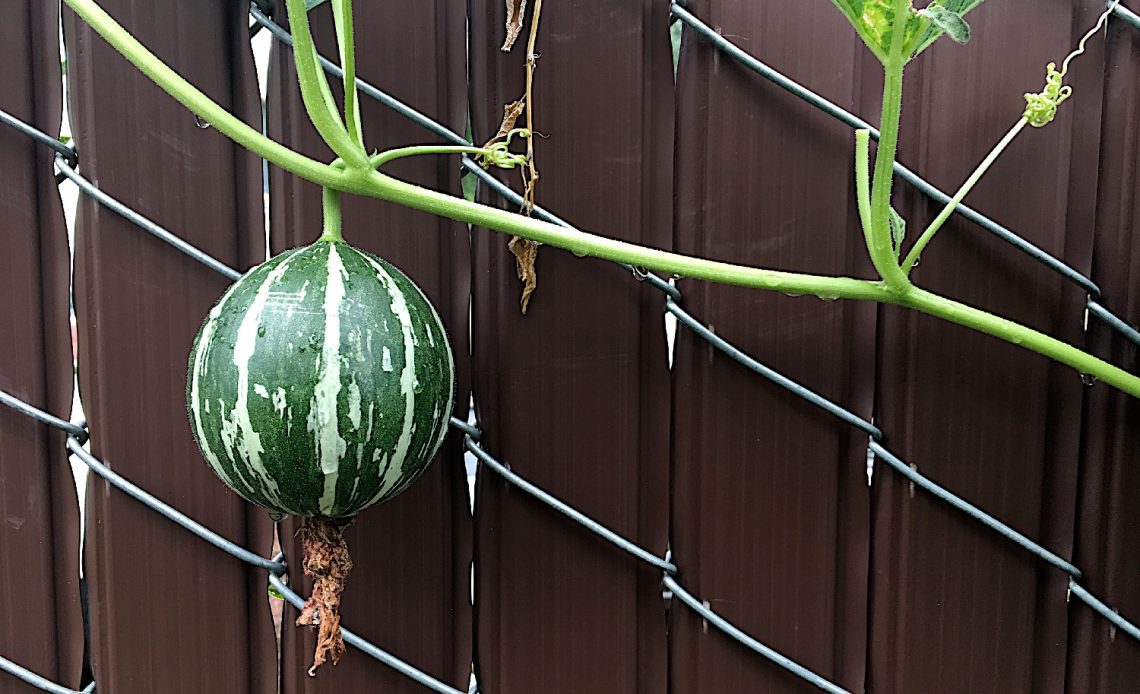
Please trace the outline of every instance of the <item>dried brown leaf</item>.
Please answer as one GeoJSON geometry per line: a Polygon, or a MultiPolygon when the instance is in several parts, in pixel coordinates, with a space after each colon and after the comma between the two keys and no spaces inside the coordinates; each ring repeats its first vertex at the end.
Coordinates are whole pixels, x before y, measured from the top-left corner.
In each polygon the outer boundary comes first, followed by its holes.
{"type": "Polygon", "coordinates": [[[538,248],[538,243],[514,235],[508,244],[508,248],[516,259],[516,269],[518,278],[525,284],[520,298],[521,313],[526,314],[530,298],[537,284],[536,263],[538,248]]]}
{"type": "Polygon", "coordinates": [[[521,117],[525,110],[525,96],[516,101],[505,104],[503,108],[504,112],[500,128],[496,134],[484,144],[484,147],[488,147],[501,139],[506,138],[515,127],[517,120],[521,117]]]}
{"type": "Polygon", "coordinates": [[[504,43],[500,49],[505,52],[510,51],[518,37],[521,34],[525,17],[526,0],[506,0],[506,37],[504,43]]]}

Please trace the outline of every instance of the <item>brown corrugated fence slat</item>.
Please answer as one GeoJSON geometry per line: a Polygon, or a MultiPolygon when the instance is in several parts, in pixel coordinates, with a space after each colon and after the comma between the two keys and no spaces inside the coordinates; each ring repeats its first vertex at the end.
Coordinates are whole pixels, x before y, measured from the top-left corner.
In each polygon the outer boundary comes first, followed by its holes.
{"type": "MultiPolygon", "coordinates": [[[[1076,559],[1087,575],[1081,583],[1135,624],[1140,620],[1140,574],[1136,566],[1136,549],[1140,547],[1140,409],[1136,400],[1102,387],[1091,390],[1087,399],[1080,468],[1076,559]]],[[[1132,241],[1140,223],[1140,31],[1121,22],[1112,22],[1107,41],[1096,233],[1092,267],[1107,302],[1132,325],[1140,324],[1140,246],[1132,241]]],[[[1073,599],[1070,610],[1068,692],[1133,692],[1140,682],[1140,644],[1121,633],[1081,603],[1073,599]]],[[[1090,343],[1098,353],[1135,372],[1140,366],[1136,346],[1093,322],[1090,343]]]]}
{"type": "MultiPolygon", "coordinates": [[[[866,435],[757,376],[683,329],[678,338],[674,372],[672,542],[683,585],[731,623],[788,657],[855,692],[863,680],[869,518],[865,468],[866,435]]],[[[868,276],[869,266],[855,219],[851,130],[748,71],[687,30],[683,36],[678,82],[676,244],[681,252],[785,270],[868,276]]],[[[864,417],[870,417],[874,382],[874,307],[683,281],[684,304],[721,336],[763,362],[864,417]]],[[[848,110],[858,97],[852,78],[866,57],[843,18],[829,2],[754,3],[731,0],[693,0],[687,9],[739,46],[848,110]]],[[[711,628],[683,605],[673,606],[670,677],[673,692],[800,692],[812,687],[711,628]]]]}
{"type": "MultiPolygon", "coordinates": [[[[400,497],[363,512],[347,534],[354,564],[341,607],[344,625],[408,663],[465,690],[471,669],[471,610],[470,593],[471,519],[460,439],[452,435],[425,475],[400,497]]],[[[439,0],[408,7],[391,3],[355,3],[357,75],[460,133],[464,130],[467,107],[464,58],[465,6],[462,0],[439,0]]],[[[402,269],[429,295],[447,325],[457,367],[456,415],[466,417],[470,380],[468,358],[469,240],[467,226],[364,197],[343,197],[344,236],[348,242],[378,254],[402,269]]],[[[360,652],[349,652],[337,667],[325,666],[314,679],[305,675],[313,656],[314,634],[291,626],[296,613],[287,608],[283,638],[284,692],[422,692],[422,686],[360,652]]],[[[275,169],[271,170],[271,243],[275,252],[314,241],[321,231],[320,188],[275,169]]],[[[271,62],[269,125],[272,136],[319,159],[332,159],[304,114],[289,48],[277,44],[271,62]]],[[[365,141],[372,150],[437,141],[428,132],[365,96],[361,102],[365,141]]],[[[459,163],[456,157],[425,157],[393,163],[392,174],[434,189],[460,194],[459,163]]],[[[313,11],[314,31],[323,54],[335,59],[338,51],[328,6],[313,11]]],[[[295,587],[301,585],[299,544],[290,539],[297,526],[292,520],[281,527],[295,587]]],[[[282,2],[276,18],[286,21],[282,2]]]]}
{"type": "MultiPolygon", "coordinates": [[[[226,489],[205,464],[193,442],[184,407],[186,364],[192,340],[210,306],[226,288],[226,280],[86,198],[81,204],[77,243],[75,292],[79,329],[81,391],[92,436],[92,453],[140,486],[233,541],[268,555],[272,529],[263,511],[255,510],[226,489]]],[[[270,694],[277,686],[275,646],[263,574],[212,547],[96,478],[88,486],[85,574],[89,582],[93,667],[101,694],[243,692],[270,694]]],[[[214,131],[197,126],[195,116],[163,93],[69,12],[66,23],[72,110],[83,173],[104,190],[230,265],[245,268],[264,258],[260,162],[214,131]]],[[[165,60],[218,101],[256,124],[260,118],[243,4],[223,1],[143,4],[120,0],[103,3],[108,11],[165,60]]]]}
{"type": "MultiPolygon", "coordinates": [[[[669,394],[660,292],[639,284],[617,266],[546,247],[538,250],[538,284],[525,317],[519,313],[520,284],[503,235],[476,229],[474,296],[475,399],[487,449],[524,477],[656,554],[666,550],[669,394]]],[[[505,694],[537,692],[660,692],[665,690],[665,615],[658,570],[642,564],[484,470],[480,472],[476,505],[476,667],[481,690],[505,694]]],[[[582,228],[659,247],[669,247],[671,184],[672,79],[665,3],[654,0],[583,0],[545,3],[541,17],[535,90],[535,128],[550,137],[537,139],[538,203],[582,228]]],[[[501,0],[471,2],[471,91],[474,138],[482,143],[497,131],[505,105],[524,93],[525,36],[510,53],[501,53],[505,8],[501,0]]],[[[503,179],[518,187],[517,172],[506,172],[503,179]]]]}
{"type": "MultiPolygon", "coordinates": [[[[0,587],[0,655],[42,676],[74,687],[79,684],[83,645],[79,595],[79,510],[67,458],[64,433],[0,405],[0,587]]],[[[4,219],[4,253],[0,254],[0,293],[5,299],[0,315],[0,389],[66,420],[72,397],[72,354],[68,314],[69,264],[67,237],[61,203],[52,178],[52,151],[13,129],[0,125],[0,169],[3,173],[3,189],[0,195],[0,219],[4,219]]],[[[58,8],[30,0],[7,5],[0,26],[0,79],[4,86],[0,108],[44,131],[58,134],[62,109],[58,35],[58,8]]],[[[29,692],[29,687],[0,672],[0,692],[13,694],[29,692]]]]}
{"type": "MultiPolygon", "coordinates": [[[[912,312],[883,308],[880,314],[878,419],[889,448],[919,471],[1061,555],[1071,557],[1083,385],[1075,372],[1006,343],[912,312]]],[[[1061,692],[1064,683],[1067,576],[883,468],[876,472],[869,687],[877,691],[972,692],[1061,692]]],[[[1103,2],[1033,4],[986,3],[969,15],[974,37],[965,49],[945,40],[932,47],[908,72],[900,159],[943,189],[955,189],[1025,108],[1022,93],[1041,89],[1045,63],[1060,59],[1103,9],[1103,2]]],[[[968,202],[1083,272],[1089,272],[1096,186],[1103,42],[1098,38],[1069,74],[1076,94],[1047,129],[1028,131],[1012,145],[970,197],[968,202]]],[[[1028,324],[1072,343],[1081,344],[1084,292],[965,221],[956,219],[942,230],[911,277],[919,285],[1028,324]]],[[[895,202],[913,230],[922,229],[940,208],[903,185],[895,202]]]]}

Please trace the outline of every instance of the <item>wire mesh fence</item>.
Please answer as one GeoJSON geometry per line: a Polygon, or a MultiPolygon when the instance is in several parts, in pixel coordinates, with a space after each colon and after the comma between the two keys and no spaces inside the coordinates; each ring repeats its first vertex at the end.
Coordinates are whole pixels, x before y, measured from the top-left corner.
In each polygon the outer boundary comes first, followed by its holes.
{"type": "MultiPolygon", "coordinates": [[[[1140,628],[1081,586],[1082,571],[1074,564],[918,471],[884,446],[885,433],[873,422],[771,368],[733,345],[682,307],[684,297],[674,282],[632,266],[622,265],[633,280],[648,283],[663,294],[663,309],[694,335],[745,368],[867,436],[868,485],[880,462],[927,494],[991,530],[1068,577],[1068,595],[1079,600],[1126,635],[1140,642],[1140,628]]],[[[661,571],[665,599],[677,599],[710,625],[748,649],[825,692],[849,691],[738,629],[686,589],[668,548],[643,548],[519,475],[485,448],[479,427],[453,417],[450,424],[462,438],[464,448],[478,460],[481,474],[493,474],[618,549],[661,571]]],[[[288,567],[282,555],[267,558],[234,543],[135,485],[85,449],[88,433],[84,422],[68,422],[0,389],[0,405],[66,433],[66,450],[101,478],[154,511],[240,561],[267,572],[269,584],[297,608],[303,601],[287,584],[288,567]]],[[[70,179],[86,195],[196,262],[233,281],[240,273],[101,190],[80,173],[80,157],[75,148],[0,110],[0,121],[54,151],[57,182],[70,179]]],[[[1130,341],[1140,346],[1140,332],[1111,311],[1096,282],[1001,224],[968,207],[960,206],[956,212],[1085,291],[1087,313],[1130,341]]],[[[671,2],[672,16],[728,57],[845,124],[878,133],[870,124],[759,61],[685,8],[685,3],[671,2]]],[[[465,694],[346,629],[344,638],[351,645],[429,689],[446,694],[465,694]]],[[[468,139],[358,77],[359,91],[451,143],[469,145],[468,139]]],[[[37,689],[58,694],[89,694],[97,690],[94,682],[79,692],[52,682],[1,656],[0,669],[37,689]]],[[[480,183],[512,204],[521,205],[523,197],[467,156],[462,157],[462,169],[477,177],[480,183]]],[[[899,163],[895,173],[938,204],[951,198],[899,163]]],[[[249,10],[255,27],[266,28],[280,42],[291,46],[289,34],[254,4],[249,10]]],[[[1140,30],[1140,17],[1122,5],[1114,7],[1114,17],[1140,30]]],[[[534,216],[569,227],[570,223],[537,206],[534,216]]],[[[321,56],[321,62],[331,74],[341,75],[336,64],[321,56]]]]}

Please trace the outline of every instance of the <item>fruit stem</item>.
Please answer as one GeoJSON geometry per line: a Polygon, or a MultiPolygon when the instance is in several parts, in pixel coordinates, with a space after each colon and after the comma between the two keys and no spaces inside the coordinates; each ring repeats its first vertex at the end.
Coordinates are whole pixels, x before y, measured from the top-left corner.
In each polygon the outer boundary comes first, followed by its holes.
{"type": "Polygon", "coordinates": [[[341,197],[340,191],[327,187],[322,187],[323,218],[323,229],[318,241],[343,242],[342,230],[341,197]]]}

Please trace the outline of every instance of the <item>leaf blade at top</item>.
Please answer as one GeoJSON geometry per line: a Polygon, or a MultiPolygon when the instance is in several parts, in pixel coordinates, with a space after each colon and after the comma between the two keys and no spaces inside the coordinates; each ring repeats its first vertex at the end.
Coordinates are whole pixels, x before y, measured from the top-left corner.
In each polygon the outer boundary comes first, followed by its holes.
{"type": "Polygon", "coordinates": [[[929,19],[933,25],[943,32],[954,41],[960,44],[965,44],[970,38],[970,27],[960,15],[947,9],[941,5],[933,4],[927,8],[922,10],[919,13],[929,19]]]}
{"type": "Polygon", "coordinates": [[[881,44],[881,37],[872,28],[865,16],[865,4],[863,0],[832,0],[833,5],[845,16],[865,44],[881,62],[884,58],[886,53],[881,44]]]}
{"type": "MultiPolygon", "coordinates": [[[[933,6],[937,6],[944,10],[957,16],[965,24],[963,16],[981,4],[984,0],[937,0],[924,9],[928,14],[933,6]]],[[[935,24],[929,16],[924,18],[931,23],[916,42],[910,56],[915,58],[944,33],[944,29],[935,24]]],[[[967,40],[968,38],[968,24],[967,26],[967,40]]]]}

